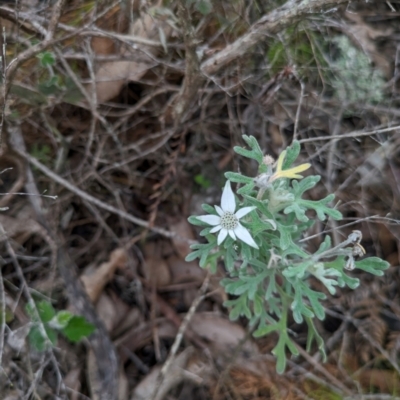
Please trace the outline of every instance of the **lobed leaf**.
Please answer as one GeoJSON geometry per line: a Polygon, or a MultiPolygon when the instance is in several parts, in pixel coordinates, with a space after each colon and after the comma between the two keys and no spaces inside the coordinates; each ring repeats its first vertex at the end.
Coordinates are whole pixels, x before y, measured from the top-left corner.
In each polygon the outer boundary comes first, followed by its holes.
{"type": "Polygon", "coordinates": [[[62,310],[57,313],[54,318],[50,321],[49,325],[54,328],[56,329],[60,329],[66,327],[69,322],[73,316],[74,315],[70,312],[66,310],[62,310]]]}
{"type": "MultiPolygon", "coordinates": [[[[43,323],[49,322],[55,315],[56,313],[53,307],[50,302],[46,301],[41,301],[37,303],[36,304],[36,308],[39,315],[40,319],[43,323]]],[[[31,304],[27,305],[27,311],[30,316],[34,321],[35,318],[33,309],[31,304]]]]}
{"type": "Polygon", "coordinates": [[[297,348],[286,333],[281,331],[278,343],[272,351],[272,353],[277,357],[277,361],[276,370],[278,374],[282,374],[285,370],[286,366],[286,350],[285,352],[286,346],[290,350],[293,355],[299,355],[299,352],[297,348]]]}
{"type": "Polygon", "coordinates": [[[244,316],[249,319],[250,319],[252,315],[250,310],[248,306],[248,300],[246,295],[243,295],[238,298],[233,300],[226,301],[223,303],[225,307],[230,308],[228,307],[232,307],[231,311],[230,312],[229,317],[231,321],[237,320],[240,316],[244,316]]]}
{"type": "Polygon", "coordinates": [[[263,337],[274,331],[279,331],[279,325],[277,324],[272,324],[270,325],[265,325],[261,326],[257,329],[254,331],[253,336],[257,338],[259,337],[263,337]]]}
{"type": "Polygon", "coordinates": [[[337,270],[340,272],[340,276],[338,280],[339,284],[341,287],[345,285],[347,285],[349,288],[354,289],[358,287],[360,283],[360,281],[358,278],[354,278],[349,276],[345,273],[344,269],[346,262],[345,258],[344,256],[340,256],[335,259],[335,260],[328,262],[324,262],[325,267],[328,268],[332,268],[337,270]]]}
{"type": "Polygon", "coordinates": [[[57,332],[53,329],[48,326],[44,326],[46,335],[45,337],[41,329],[38,325],[34,325],[30,330],[28,336],[30,344],[38,351],[43,351],[47,349],[51,345],[55,345],[57,341],[57,332]]]}
{"type": "Polygon", "coordinates": [[[307,260],[305,261],[288,267],[283,271],[283,275],[288,278],[292,278],[294,277],[298,279],[302,279],[308,268],[313,264],[313,260],[307,260]]]}
{"type": "MultiPolygon", "coordinates": [[[[303,295],[309,299],[312,309],[318,319],[323,320],[325,317],[325,312],[324,308],[320,302],[320,300],[322,300],[326,299],[326,295],[323,293],[315,291],[308,287],[306,283],[302,281],[300,285],[302,290],[303,295]]],[[[304,313],[303,316],[307,317],[304,313]]]]}
{"type": "Polygon", "coordinates": [[[254,185],[253,179],[249,177],[247,177],[238,173],[232,172],[225,172],[225,177],[232,182],[234,182],[243,184],[245,185],[241,187],[236,191],[238,195],[239,194],[244,195],[244,194],[249,195],[253,191],[254,185]]]}
{"type": "Polygon", "coordinates": [[[73,342],[77,342],[93,333],[95,329],[95,326],[87,321],[84,317],[80,316],[73,316],[70,320],[67,326],[61,330],[68,339],[73,342]]]}
{"type": "Polygon", "coordinates": [[[324,340],[319,334],[314,324],[312,319],[306,317],[305,319],[308,326],[307,346],[306,347],[307,352],[310,352],[313,340],[315,340],[317,344],[319,350],[322,356],[322,361],[326,363],[327,357],[324,346],[324,340]]]}
{"type": "Polygon", "coordinates": [[[285,159],[283,163],[283,168],[284,170],[290,168],[300,153],[301,147],[299,142],[298,141],[294,141],[291,146],[287,147],[286,151],[286,155],[285,159]]]}
{"type": "Polygon", "coordinates": [[[263,158],[263,153],[258,143],[258,142],[254,136],[250,136],[244,135],[242,136],[244,140],[251,149],[252,150],[248,150],[238,146],[234,146],[234,150],[236,153],[248,158],[256,160],[259,164],[262,164],[263,158]]]}
{"type": "Polygon", "coordinates": [[[318,249],[315,253],[315,255],[318,255],[322,253],[331,248],[331,239],[329,235],[326,235],[323,242],[320,245],[318,249]]]}
{"type": "Polygon", "coordinates": [[[381,259],[377,257],[369,257],[360,261],[356,261],[355,264],[356,268],[357,268],[370,273],[377,276],[381,276],[383,275],[383,271],[389,268],[391,266],[388,262],[381,259]]]}

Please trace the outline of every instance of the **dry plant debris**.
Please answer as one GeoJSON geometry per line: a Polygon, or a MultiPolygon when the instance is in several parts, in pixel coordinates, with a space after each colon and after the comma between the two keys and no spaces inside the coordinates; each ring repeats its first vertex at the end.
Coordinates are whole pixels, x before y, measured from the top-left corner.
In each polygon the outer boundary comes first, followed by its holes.
{"type": "MultiPolygon", "coordinates": [[[[0,180],[1,269],[0,286],[0,399],[99,399],[103,400],[170,399],[399,399],[400,319],[399,230],[400,212],[400,5],[399,1],[363,2],[340,0],[237,1],[207,0],[158,2],[65,0],[48,1],[23,0],[0,2],[0,135],[1,139],[0,180]],[[191,214],[201,214],[201,203],[218,204],[225,170],[252,171],[251,162],[239,164],[231,148],[242,144],[241,134],[256,136],[265,152],[274,157],[296,137],[303,145],[302,161],[309,162],[324,184],[310,194],[316,198],[334,192],[346,222],[339,226],[333,221],[315,223],[307,245],[317,249],[323,233],[331,233],[337,242],[355,229],[362,230],[367,255],[378,255],[393,265],[382,279],[361,274],[362,287],[355,293],[343,291],[325,302],[327,317],[319,327],[327,344],[328,362],[323,365],[317,352],[290,360],[289,371],[278,377],[272,355],[273,338],[253,339],[244,320],[229,322],[223,302],[227,299],[219,284],[225,273],[222,264],[216,276],[211,277],[195,263],[184,263],[191,241],[200,239],[185,220],[191,214]],[[97,328],[94,335],[75,344],[60,335],[55,346],[38,353],[28,339],[31,321],[26,310],[27,304],[44,301],[59,310],[81,314],[97,328]]],[[[305,346],[305,327],[291,321],[290,331],[301,351],[305,346]]]]}

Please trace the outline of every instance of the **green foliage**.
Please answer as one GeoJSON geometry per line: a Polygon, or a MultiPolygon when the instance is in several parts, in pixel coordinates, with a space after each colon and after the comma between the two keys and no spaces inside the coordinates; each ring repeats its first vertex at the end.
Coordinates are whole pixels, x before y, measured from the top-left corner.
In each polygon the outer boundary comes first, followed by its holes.
{"type": "Polygon", "coordinates": [[[51,66],[53,66],[55,63],[55,58],[54,53],[47,51],[38,54],[37,57],[40,61],[40,65],[45,68],[51,66]]]}
{"type": "Polygon", "coordinates": [[[44,164],[49,164],[52,158],[51,157],[51,149],[48,145],[44,144],[42,144],[34,143],[32,147],[30,152],[32,156],[36,158],[39,161],[44,164]]]}
{"type": "Polygon", "coordinates": [[[370,60],[366,54],[356,48],[346,36],[342,35],[334,38],[332,41],[339,49],[339,55],[330,65],[334,77],[332,78],[331,83],[335,90],[336,94],[340,99],[355,103],[362,101],[368,103],[377,103],[383,100],[383,91],[385,87],[385,82],[382,75],[379,70],[374,69],[370,60]]]}
{"type": "Polygon", "coordinates": [[[51,328],[47,325],[43,325],[45,329],[41,329],[40,325],[35,325],[30,329],[28,337],[31,345],[38,351],[43,351],[50,347],[55,345],[57,340],[57,332],[51,328]]]}
{"type": "Polygon", "coordinates": [[[210,0],[198,0],[195,2],[195,6],[196,10],[200,12],[201,14],[206,15],[210,14],[212,10],[212,4],[210,0]]]}
{"type": "Polygon", "coordinates": [[[43,95],[48,96],[54,96],[62,93],[59,82],[59,77],[55,75],[48,79],[38,84],[38,89],[43,95]]]}
{"type": "Polygon", "coordinates": [[[80,316],[71,316],[71,317],[65,327],[60,330],[70,341],[74,342],[78,342],[83,338],[89,336],[95,330],[94,325],[86,321],[84,317],[80,316]]]}
{"type": "Polygon", "coordinates": [[[271,67],[272,74],[279,73],[285,67],[289,65],[298,65],[302,67],[298,72],[303,79],[314,80],[319,75],[314,72],[321,68],[329,67],[323,55],[319,52],[320,44],[325,40],[322,36],[310,30],[306,30],[306,24],[304,23],[296,27],[291,27],[285,30],[285,34],[281,36],[279,40],[275,40],[270,43],[268,49],[266,56],[271,67]]]}
{"type": "Polygon", "coordinates": [[[77,342],[83,338],[89,336],[95,329],[94,325],[88,322],[81,316],[77,316],[65,310],[56,312],[51,304],[46,301],[41,301],[34,304],[29,303],[26,307],[27,313],[31,320],[31,326],[28,337],[31,345],[38,351],[43,351],[56,344],[59,332],[72,342],[77,342]]]}
{"type": "Polygon", "coordinates": [[[200,186],[205,189],[209,188],[211,185],[211,181],[205,177],[205,176],[201,174],[196,174],[194,178],[195,183],[196,183],[200,186]]]}
{"type": "MultiPolygon", "coordinates": [[[[53,68],[56,62],[54,53],[46,51],[36,56],[39,60],[39,67],[38,74],[39,78],[35,81],[34,86],[30,86],[23,84],[12,83],[10,89],[10,94],[12,94],[19,98],[21,102],[37,107],[41,107],[49,105],[49,97],[53,98],[57,98],[67,103],[74,104],[78,103],[84,97],[81,91],[70,77],[61,75],[54,73],[53,68]]],[[[19,118],[19,116],[13,116],[13,120],[19,118]]],[[[35,45],[35,40],[31,42],[35,45]]]]}
{"type": "Polygon", "coordinates": [[[225,185],[220,207],[202,206],[209,215],[189,217],[189,223],[205,227],[201,233],[207,242],[192,245],[193,252],[187,256],[187,261],[200,260],[200,266],[215,271],[218,261],[223,260],[228,276],[220,282],[231,298],[224,305],[230,309],[230,318],[234,320],[240,317],[246,317],[254,329],[254,337],[260,337],[275,331],[280,337],[272,353],[277,357],[277,371],[281,373],[285,370],[287,351],[296,356],[299,352],[289,333],[287,324],[289,313],[297,323],[305,322],[308,327],[307,350],[315,344],[325,358],[323,341],[314,324],[314,318],[321,320],[325,317],[323,302],[328,294],[333,295],[338,287],[356,288],[361,282],[347,273],[356,268],[378,276],[389,267],[388,263],[376,257],[371,257],[356,261],[361,251],[361,233],[354,230],[345,241],[333,247],[329,235],[325,237],[315,254],[308,252],[306,242],[299,240],[305,237],[315,218],[341,220],[343,215],[331,206],[333,194],[316,201],[303,198],[306,192],[315,186],[320,180],[320,176],[309,176],[302,179],[299,173],[309,168],[309,164],[293,166],[300,152],[300,144],[295,142],[281,154],[278,161],[274,164],[264,157],[255,137],[243,136],[248,148],[234,147],[237,154],[258,161],[259,176],[249,177],[236,172],[228,172],[224,175],[230,181],[239,184],[239,189],[233,193],[229,182],[225,185]],[[309,277],[317,278],[327,290],[323,292],[312,289],[309,277]]]}
{"type": "Polygon", "coordinates": [[[304,192],[314,187],[320,179],[320,176],[310,176],[298,182],[299,181],[293,181],[293,192],[295,201],[289,206],[284,209],[284,214],[289,214],[293,212],[296,214],[296,218],[300,221],[305,222],[309,219],[305,214],[307,210],[312,209],[316,212],[318,218],[322,221],[329,217],[335,220],[341,220],[342,216],[340,212],[328,206],[328,205],[334,198],[333,194],[329,195],[325,198],[318,201],[310,201],[301,198],[304,192]]]}

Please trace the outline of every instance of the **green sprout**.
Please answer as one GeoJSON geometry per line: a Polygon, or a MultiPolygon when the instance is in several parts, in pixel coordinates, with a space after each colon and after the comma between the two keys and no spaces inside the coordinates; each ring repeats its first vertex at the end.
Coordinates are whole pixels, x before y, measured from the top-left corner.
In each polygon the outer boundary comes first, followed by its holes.
{"type": "Polygon", "coordinates": [[[71,312],[64,310],[56,312],[51,304],[46,301],[41,301],[35,304],[27,303],[26,310],[31,319],[31,324],[28,337],[31,345],[38,351],[43,351],[56,345],[58,334],[63,334],[70,342],[77,342],[93,333],[95,329],[94,325],[86,321],[84,317],[72,314],[71,312]]]}

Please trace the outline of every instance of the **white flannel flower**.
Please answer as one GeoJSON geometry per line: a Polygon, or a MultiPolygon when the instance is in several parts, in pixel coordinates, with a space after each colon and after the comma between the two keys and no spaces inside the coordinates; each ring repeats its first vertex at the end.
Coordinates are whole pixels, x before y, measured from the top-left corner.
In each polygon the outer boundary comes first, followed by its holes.
{"type": "Polygon", "coordinates": [[[221,202],[221,206],[214,205],[218,215],[212,215],[196,216],[197,219],[210,225],[214,226],[210,232],[214,233],[219,231],[218,238],[218,246],[224,241],[228,234],[234,240],[239,239],[250,246],[257,249],[259,248],[251,236],[247,229],[240,224],[239,220],[257,207],[246,207],[239,209],[235,214],[236,204],[234,194],[231,188],[230,181],[227,181],[222,194],[221,202]]]}

